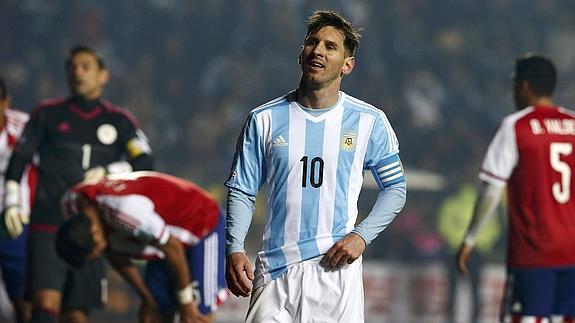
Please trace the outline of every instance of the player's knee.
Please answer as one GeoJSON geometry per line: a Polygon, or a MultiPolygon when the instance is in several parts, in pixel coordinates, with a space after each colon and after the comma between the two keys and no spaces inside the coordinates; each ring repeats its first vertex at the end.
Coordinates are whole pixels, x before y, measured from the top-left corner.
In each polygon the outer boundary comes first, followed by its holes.
{"type": "Polygon", "coordinates": [[[87,323],[87,313],[85,310],[81,309],[73,308],[72,309],[68,308],[70,309],[65,309],[62,311],[61,318],[61,322],[64,323],[87,323]]]}
{"type": "Polygon", "coordinates": [[[61,304],[61,294],[59,291],[51,290],[40,290],[33,293],[33,304],[34,308],[38,308],[56,313],[59,313],[61,304]]]}

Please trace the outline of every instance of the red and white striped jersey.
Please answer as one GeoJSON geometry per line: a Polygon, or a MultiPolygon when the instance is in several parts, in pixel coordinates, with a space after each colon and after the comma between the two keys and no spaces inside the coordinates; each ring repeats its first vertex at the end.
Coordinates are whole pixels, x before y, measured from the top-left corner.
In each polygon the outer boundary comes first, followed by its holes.
{"type": "Polygon", "coordinates": [[[561,107],[545,107],[531,106],[507,116],[502,122],[488,149],[479,175],[480,179],[494,185],[508,185],[508,211],[509,215],[508,238],[508,264],[512,267],[551,267],[575,265],[575,199],[571,196],[575,191],[575,186],[573,174],[575,169],[575,113],[561,107]]]}
{"type": "MultiPolygon", "coordinates": [[[[92,184],[79,184],[73,187],[70,194],[66,194],[65,199],[78,199],[78,192],[97,205],[107,229],[109,246],[114,252],[134,257],[152,258],[163,257],[163,253],[152,245],[164,245],[171,235],[186,245],[193,246],[215,229],[219,221],[220,211],[218,204],[208,193],[193,183],[169,175],[156,172],[136,172],[126,174],[110,175],[98,183],[92,184]]],[[[63,201],[64,209],[75,204],[63,201]]]]}
{"type": "MultiPolygon", "coordinates": [[[[13,109],[6,109],[4,112],[4,119],[5,121],[0,130],[0,197],[4,197],[4,188],[5,180],[4,173],[7,167],[14,148],[18,139],[22,133],[29,118],[29,114],[13,109]]],[[[25,171],[20,183],[21,199],[21,205],[25,212],[29,214],[34,196],[37,180],[37,172],[35,167],[28,166],[25,171]]],[[[0,210],[3,209],[3,198],[0,198],[0,210]]]]}

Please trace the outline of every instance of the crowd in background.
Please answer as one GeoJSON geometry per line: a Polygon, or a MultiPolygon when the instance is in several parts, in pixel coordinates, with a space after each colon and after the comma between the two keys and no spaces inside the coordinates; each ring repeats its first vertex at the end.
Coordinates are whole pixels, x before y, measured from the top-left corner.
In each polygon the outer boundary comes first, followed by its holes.
{"type": "Polygon", "coordinates": [[[343,90],[382,109],[395,127],[409,182],[409,169],[427,170],[443,176],[447,185],[441,192],[420,192],[411,189],[406,210],[367,254],[375,256],[403,256],[440,257],[446,253],[435,229],[437,212],[442,199],[457,190],[460,184],[474,182],[486,146],[502,116],[512,111],[510,72],[516,56],[527,51],[536,51],[551,56],[559,67],[559,84],[555,99],[560,105],[575,107],[575,2],[567,0],[489,0],[483,1],[461,0],[394,0],[390,1],[360,0],[286,1],[264,0],[227,1],[129,0],[121,1],[105,0],[77,1],[3,0],[0,4],[0,71],[8,83],[15,106],[28,112],[42,99],[66,95],[63,61],[66,52],[72,45],[83,44],[100,49],[113,76],[105,94],[108,98],[130,109],[139,119],[153,146],[159,170],[190,179],[212,190],[224,200],[223,183],[227,177],[238,132],[249,110],[295,88],[299,77],[298,46],[303,40],[306,17],[319,7],[338,10],[364,29],[354,72],[343,80],[343,90]],[[389,243],[401,237],[408,242],[389,248],[389,243]]]}

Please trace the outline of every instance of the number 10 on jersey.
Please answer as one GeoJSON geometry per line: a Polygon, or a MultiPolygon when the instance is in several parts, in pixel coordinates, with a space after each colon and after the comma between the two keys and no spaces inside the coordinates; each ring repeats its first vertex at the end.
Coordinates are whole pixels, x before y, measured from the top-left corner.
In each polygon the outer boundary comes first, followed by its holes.
{"type": "Polygon", "coordinates": [[[310,160],[308,156],[304,156],[300,161],[303,163],[302,168],[302,187],[307,187],[308,179],[311,186],[315,188],[319,188],[323,183],[323,178],[324,162],[321,157],[315,157],[310,160]]]}

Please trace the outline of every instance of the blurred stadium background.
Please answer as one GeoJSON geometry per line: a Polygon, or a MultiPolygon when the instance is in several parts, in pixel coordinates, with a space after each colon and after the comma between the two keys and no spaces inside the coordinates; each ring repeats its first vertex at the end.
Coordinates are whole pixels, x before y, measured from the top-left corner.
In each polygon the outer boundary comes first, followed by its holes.
{"type": "MultiPolygon", "coordinates": [[[[476,175],[483,153],[502,116],[513,111],[510,74],[516,55],[533,50],[553,57],[560,71],[556,102],[567,107],[575,107],[575,2],[570,0],[360,0],[286,1],[274,0],[210,1],[185,0],[0,0],[0,72],[8,83],[15,106],[29,112],[40,99],[67,95],[62,57],[73,44],[86,44],[102,51],[113,76],[106,90],[107,99],[129,108],[141,122],[153,146],[159,170],[190,179],[208,188],[224,202],[224,186],[239,130],[249,109],[297,87],[300,72],[297,61],[307,16],[317,8],[338,10],[364,29],[355,71],[343,81],[343,90],[381,108],[387,114],[399,137],[402,158],[407,171],[409,194],[404,212],[367,250],[365,261],[366,309],[368,322],[447,322],[448,308],[456,308],[457,322],[469,322],[468,280],[451,293],[448,285],[452,278],[454,247],[465,229],[475,194],[476,175]]],[[[480,322],[495,322],[503,283],[504,221],[499,221],[489,231],[480,260],[480,322]]],[[[110,273],[110,307],[104,312],[94,314],[95,321],[133,322],[137,299],[114,274],[110,273]]],[[[241,322],[248,302],[234,298],[218,314],[219,322],[241,322]]],[[[258,250],[262,221],[262,200],[247,244],[250,251],[258,250]]],[[[368,180],[360,202],[360,215],[366,215],[377,193],[368,180]]]]}

